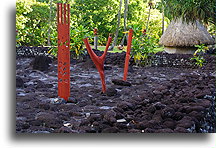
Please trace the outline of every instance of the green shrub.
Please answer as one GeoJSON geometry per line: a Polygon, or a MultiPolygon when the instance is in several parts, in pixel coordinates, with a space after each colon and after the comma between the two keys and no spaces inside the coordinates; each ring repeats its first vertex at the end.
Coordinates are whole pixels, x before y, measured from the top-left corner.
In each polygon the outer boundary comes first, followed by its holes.
{"type": "Polygon", "coordinates": [[[201,67],[202,67],[205,61],[204,57],[203,57],[202,53],[205,53],[208,49],[208,47],[203,44],[199,45],[196,45],[194,46],[198,48],[197,49],[194,54],[193,56],[195,57],[191,58],[191,60],[194,60],[196,65],[200,66],[201,67]]]}
{"type": "Polygon", "coordinates": [[[49,15],[50,11],[48,3],[38,2],[35,0],[17,0],[16,3],[16,30],[18,31],[16,39],[16,43],[19,45],[28,46],[46,46],[48,41],[48,31],[50,27],[51,45],[57,45],[57,38],[56,25],[52,25],[54,24],[54,20],[53,19],[50,25],[49,19],[49,15]]]}
{"type": "Polygon", "coordinates": [[[155,50],[154,50],[157,46],[156,41],[157,43],[156,39],[153,38],[148,35],[148,33],[142,33],[142,30],[140,26],[139,25],[135,25],[132,27],[134,31],[133,35],[132,46],[132,55],[134,59],[134,61],[138,64],[147,65],[151,63],[148,63],[151,56],[154,54],[155,50]]]}
{"type": "Polygon", "coordinates": [[[70,41],[71,39],[70,47],[72,52],[71,52],[73,57],[79,58],[84,52],[84,43],[82,39],[85,39],[83,38],[88,37],[90,43],[92,41],[93,31],[88,32],[90,31],[86,29],[81,25],[79,26],[77,28],[71,29],[70,34],[70,38],[71,36],[70,41]]]}

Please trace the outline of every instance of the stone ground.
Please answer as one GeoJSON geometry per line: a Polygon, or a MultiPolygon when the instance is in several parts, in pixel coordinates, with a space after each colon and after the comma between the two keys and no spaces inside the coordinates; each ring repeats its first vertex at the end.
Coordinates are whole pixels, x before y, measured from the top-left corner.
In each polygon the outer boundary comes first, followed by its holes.
{"type": "Polygon", "coordinates": [[[206,55],[207,63],[201,68],[192,65],[188,61],[188,55],[178,55],[158,54],[154,60],[153,65],[144,67],[138,66],[131,61],[128,76],[127,84],[122,83],[124,58],[125,54],[112,54],[108,53],[105,65],[105,70],[107,89],[105,94],[101,94],[101,84],[99,75],[90,59],[87,55],[81,60],[71,60],[71,95],[70,102],[66,102],[57,96],[57,60],[44,57],[40,60],[33,57],[17,57],[16,62],[16,132],[19,133],[174,133],[210,133],[215,132],[215,56],[206,55]],[[174,58],[177,62],[173,63],[174,58]]]}

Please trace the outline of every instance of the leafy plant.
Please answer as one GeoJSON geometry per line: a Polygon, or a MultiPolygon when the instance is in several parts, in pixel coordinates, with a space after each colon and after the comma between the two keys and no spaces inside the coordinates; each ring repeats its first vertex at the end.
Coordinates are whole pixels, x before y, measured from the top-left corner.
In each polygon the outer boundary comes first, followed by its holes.
{"type": "MultiPolygon", "coordinates": [[[[48,23],[49,13],[49,5],[45,3],[36,1],[34,0],[17,0],[16,3],[16,29],[18,30],[17,39],[17,43],[18,45],[31,46],[43,46],[47,45],[47,38],[48,38],[47,34],[49,27],[50,24],[48,23]]],[[[51,42],[55,43],[56,45],[56,39],[55,34],[56,26],[52,26],[51,29],[51,36],[55,38],[51,38],[51,42]]]]}
{"type": "Polygon", "coordinates": [[[215,0],[162,0],[162,3],[165,7],[166,5],[165,14],[168,18],[173,19],[182,18],[184,21],[189,22],[194,22],[197,20],[198,20],[207,24],[210,22],[214,24],[216,23],[215,14],[216,16],[216,9],[215,0]]]}
{"type": "Polygon", "coordinates": [[[203,57],[202,53],[205,53],[208,49],[208,47],[203,44],[199,45],[196,45],[194,46],[198,48],[197,49],[194,54],[193,56],[195,57],[191,58],[191,60],[194,60],[196,65],[200,66],[201,67],[202,67],[205,61],[204,57],[203,57]]]}
{"type": "Polygon", "coordinates": [[[147,65],[151,63],[148,63],[150,58],[154,53],[154,49],[158,46],[155,43],[155,39],[151,37],[143,30],[142,31],[140,25],[135,25],[132,27],[134,31],[134,36],[132,42],[133,47],[132,48],[132,54],[134,59],[137,64],[140,64],[147,65]]]}
{"type": "Polygon", "coordinates": [[[71,52],[73,57],[79,58],[84,52],[83,44],[83,40],[82,39],[86,37],[88,37],[90,40],[91,43],[91,36],[93,35],[93,31],[88,32],[90,31],[86,29],[81,25],[76,28],[72,29],[71,30],[70,34],[71,40],[70,47],[72,52],[71,52]]]}

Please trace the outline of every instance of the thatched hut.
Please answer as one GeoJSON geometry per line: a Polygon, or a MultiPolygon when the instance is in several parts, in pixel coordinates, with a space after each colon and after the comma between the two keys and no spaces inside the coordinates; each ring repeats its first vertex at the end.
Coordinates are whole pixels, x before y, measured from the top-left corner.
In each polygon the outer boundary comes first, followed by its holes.
{"type": "Polygon", "coordinates": [[[195,45],[203,44],[207,45],[211,45],[214,44],[214,40],[210,35],[207,30],[202,24],[197,21],[194,23],[189,23],[183,22],[181,21],[183,20],[179,19],[174,21],[172,21],[162,36],[159,43],[165,46],[165,51],[169,53],[176,53],[189,54],[193,54],[196,49],[194,46],[195,45]]]}

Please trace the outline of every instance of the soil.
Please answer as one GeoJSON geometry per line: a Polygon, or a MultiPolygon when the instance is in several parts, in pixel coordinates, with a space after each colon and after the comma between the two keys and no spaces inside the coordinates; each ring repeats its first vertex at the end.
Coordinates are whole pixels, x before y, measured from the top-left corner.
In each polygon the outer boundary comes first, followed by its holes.
{"type": "MultiPolygon", "coordinates": [[[[191,55],[184,55],[159,53],[150,58],[151,64],[143,66],[137,66],[131,58],[127,82],[122,81],[125,53],[108,53],[105,63],[105,75],[107,90],[104,95],[101,91],[101,84],[99,75],[91,60],[88,55],[79,60],[71,60],[71,74],[70,78],[71,88],[71,96],[68,102],[58,97],[57,74],[57,60],[44,54],[39,56],[34,52],[46,53],[47,48],[31,47],[22,47],[17,49],[16,68],[16,132],[19,133],[211,133],[215,132],[215,55],[205,55],[206,62],[203,67],[197,67],[190,59],[191,55]]],[[[95,51],[99,55],[103,53],[95,51]]]]}

